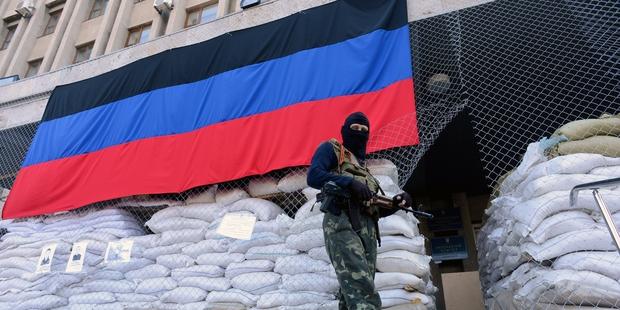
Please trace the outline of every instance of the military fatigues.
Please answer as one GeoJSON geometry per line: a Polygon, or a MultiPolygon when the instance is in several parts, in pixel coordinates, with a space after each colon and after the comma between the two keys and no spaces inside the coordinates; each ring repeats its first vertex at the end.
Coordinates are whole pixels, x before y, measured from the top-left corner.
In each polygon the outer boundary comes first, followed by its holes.
{"type": "MultiPolygon", "coordinates": [[[[340,286],[340,309],[381,309],[381,300],[374,286],[374,280],[376,268],[377,246],[377,228],[378,210],[367,209],[359,215],[359,222],[360,226],[358,232],[354,229],[350,220],[350,208],[343,203],[337,207],[342,212],[327,212],[324,217],[323,224],[323,230],[328,254],[335,269],[340,286]]],[[[330,140],[338,159],[338,167],[335,173],[352,177],[368,186],[373,193],[377,192],[379,188],[378,181],[369,173],[368,169],[357,164],[354,156],[343,147],[335,140],[330,140]]],[[[351,208],[359,208],[359,206],[351,206],[351,208]]]]}

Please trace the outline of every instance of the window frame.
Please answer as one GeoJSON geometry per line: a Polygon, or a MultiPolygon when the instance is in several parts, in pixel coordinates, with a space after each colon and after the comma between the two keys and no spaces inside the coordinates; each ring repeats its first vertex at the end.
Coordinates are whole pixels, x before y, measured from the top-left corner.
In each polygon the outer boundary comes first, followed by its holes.
{"type": "Polygon", "coordinates": [[[48,19],[46,24],[40,37],[43,37],[54,33],[57,27],[61,17],[63,10],[62,8],[57,10],[51,11],[48,14],[48,19]],[[50,23],[56,16],[55,23],[53,27],[49,33],[47,29],[50,29],[50,23]]]}
{"type": "Polygon", "coordinates": [[[93,51],[95,41],[90,41],[90,42],[76,46],[76,50],[73,61],[73,64],[75,64],[83,62],[89,60],[92,55],[92,49],[93,51]],[[90,47],[90,49],[88,57],[85,59],[80,61],[76,61],[78,57],[79,51],[79,50],[83,48],[88,48],[86,47],[90,47]]]}
{"type": "Polygon", "coordinates": [[[218,1],[209,1],[209,2],[195,6],[186,10],[186,16],[184,26],[184,28],[187,28],[202,24],[217,19],[218,1]],[[202,15],[204,10],[210,7],[214,7],[215,9],[215,16],[212,20],[206,21],[202,21],[202,15]],[[198,23],[191,25],[189,25],[189,19],[191,14],[198,12],[200,17],[200,21],[198,23]]]}
{"type": "Polygon", "coordinates": [[[40,70],[43,59],[44,58],[39,58],[27,62],[28,66],[26,73],[24,74],[24,78],[27,78],[32,77],[38,75],[40,70]],[[32,75],[28,75],[28,74],[33,66],[34,63],[38,63],[37,66],[36,73],[35,71],[32,75]]]}
{"type": "Polygon", "coordinates": [[[128,47],[138,45],[138,44],[146,42],[147,41],[142,42],[138,41],[138,42],[131,45],[128,45],[130,37],[133,32],[137,32],[139,31],[141,37],[146,27],[149,27],[149,37],[152,26],[152,22],[148,22],[143,24],[141,24],[127,29],[128,32],[125,44],[125,47],[128,47]]]}
{"type": "Polygon", "coordinates": [[[109,0],[94,0],[90,10],[89,13],[87,20],[95,19],[96,18],[104,15],[107,8],[108,3],[109,5],[109,0]],[[96,8],[97,3],[102,3],[102,6],[100,10],[95,11],[95,6],[96,8]],[[101,13],[97,15],[93,15],[93,12],[99,12],[101,13]]]}
{"type": "Polygon", "coordinates": [[[2,40],[2,44],[0,46],[0,51],[7,49],[12,41],[15,35],[17,28],[18,24],[15,24],[11,25],[6,25],[7,31],[5,35],[2,40]]]}

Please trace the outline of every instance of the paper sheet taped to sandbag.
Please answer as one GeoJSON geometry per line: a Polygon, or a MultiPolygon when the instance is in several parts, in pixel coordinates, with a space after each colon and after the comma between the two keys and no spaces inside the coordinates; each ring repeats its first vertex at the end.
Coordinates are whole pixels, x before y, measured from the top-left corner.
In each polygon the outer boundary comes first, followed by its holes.
{"type": "Polygon", "coordinates": [[[250,213],[229,213],[224,216],[217,230],[217,233],[224,236],[237,239],[246,240],[250,240],[251,238],[255,223],[256,223],[256,216],[250,213]]]}

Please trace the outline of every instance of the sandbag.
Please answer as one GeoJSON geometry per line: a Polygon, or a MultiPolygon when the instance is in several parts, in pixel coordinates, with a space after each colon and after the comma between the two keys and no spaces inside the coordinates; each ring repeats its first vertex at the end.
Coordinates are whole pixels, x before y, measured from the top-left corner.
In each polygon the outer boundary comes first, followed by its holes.
{"type": "Polygon", "coordinates": [[[549,175],[541,177],[530,182],[519,185],[516,189],[516,193],[520,194],[525,199],[529,199],[540,196],[553,191],[569,191],[574,187],[581,184],[599,181],[606,179],[607,177],[603,176],[583,174],[567,174],[563,175],[549,175]]]}
{"type": "Polygon", "coordinates": [[[418,292],[408,292],[404,290],[396,289],[392,290],[384,290],[378,291],[381,298],[382,303],[382,307],[390,307],[403,304],[417,304],[428,305],[432,304],[432,299],[425,295],[418,292]]]}
{"type": "Polygon", "coordinates": [[[521,245],[521,250],[529,255],[535,260],[540,262],[558,257],[569,253],[588,250],[601,251],[611,251],[617,249],[608,231],[601,228],[578,231],[574,231],[563,234],[550,239],[540,245],[534,243],[528,242],[521,245]]]}
{"type": "Polygon", "coordinates": [[[339,284],[337,280],[326,275],[318,273],[300,273],[302,274],[288,275],[282,275],[282,288],[288,291],[295,292],[304,291],[308,291],[326,293],[336,293],[339,288],[339,284]]]}
{"type": "Polygon", "coordinates": [[[264,176],[259,178],[254,178],[249,181],[248,188],[248,192],[251,197],[258,197],[262,196],[271,195],[279,192],[277,186],[277,182],[276,178],[264,176]]]}
{"type": "Polygon", "coordinates": [[[194,258],[187,255],[179,254],[170,254],[166,255],[159,256],[156,260],[156,264],[164,266],[170,269],[174,269],[178,268],[187,267],[194,265],[194,258]]]}
{"type": "Polygon", "coordinates": [[[184,218],[188,218],[201,220],[207,222],[212,222],[218,218],[223,211],[224,207],[223,203],[200,203],[179,207],[179,215],[184,218]]]}
{"type": "Polygon", "coordinates": [[[550,153],[553,156],[558,156],[579,153],[595,153],[610,157],[620,157],[620,138],[611,136],[594,136],[581,140],[564,142],[557,145],[550,153]]]}
{"type": "Polygon", "coordinates": [[[246,273],[265,272],[272,271],[274,267],[274,263],[269,260],[247,260],[240,262],[234,262],[228,265],[225,272],[225,277],[230,279],[242,274],[246,273]]]}
{"type": "Polygon", "coordinates": [[[262,309],[283,306],[294,306],[325,301],[332,299],[334,297],[328,294],[313,292],[290,292],[283,290],[268,292],[261,295],[257,302],[257,307],[262,309]]]}
{"type": "Polygon", "coordinates": [[[207,295],[207,292],[199,288],[193,287],[179,287],[174,289],[163,294],[160,300],[165,303],[184,304],[193,302],[197,302],[205,299],[207,295]]]}
{"type": "Polygon", "coordinates": [[[118,294],[114,294],[117,301],[122,302],[154,302],[159,300],[159,297],[151,295],[144,294],[126,293],[116,293],[118,294]]]}
{"type": "Polygon", "coordinates": [[[201,254],[210,253],[220,253],[228,251],[228,245],[229,241],[225,239],[211,239],[209,240],[204,240],[197,243],[188,245],[182,248],[181,252],[186,255],[196,258],[201,254]]]}
{"type": "Polygon", "coordinates": [[[179,207],[168,207],[159,211],[152,215],[149,221],[150,221],[154,222],[163,220],[168,218],[177,217],[181,215],[179,209],[179,207]]]}
{"type": "Polygon", "coordinates": [[[285,244],[273,244],[275,245],[262,246],[250,248],[245,255],[246,259],[250,260],[252,259],[256,260],[260,260],[264,259],[273,261],[275,262],[277,258],[287,256],[296,255],[300,252],[297,250],[287,248],[285,244]]]}
{"type": "Polygon", "coordinates": [[[592,271],[613,279],[620,279],[620,255],[615,251],[611,251],[609,252],[579,252],[567,254],[556,259],[552,265],[553,269],[558,270],[592,271]]]}
{"type": "Polygon", "coordinates": [[[166,231],[161,234],[160,243],[159,241],[160,246],[172,245],[173,244],[188,242],[198,242],[202,240],[206,232],[202,229],[180,229],[182,230],[170,231],[166,231]]]}
{"type": "Polygon", "coordinates": [[[286,238],[286,248],[302,251],[307,251],[313,248],[320,247],[325,245],[324,235],[322,229],[312,229],[314,230],[305,231],[300,234],[295,235],[291,235],[286,238]]]}
{"type": "Polygon", "coordinates": [[[320,191],[321,190],[310,187],[307,187],[302,190],[302,192],[308,201],[316,198],[316,196],[320,191]]]}
{"type": "Polygon", "coordinates": [[[173,217],[156,221],[149,220],[145,224],[152,231],[156,233],[161,233],[165,231],[177,230],[184,229],[200,229],[204,228],[208,226],[208,222],[197,219],[188,218],[182,217],[173,217]]]}
{"type": "Polygon", "coordinates": [[[217,190],[217,185],[213,185],[215,186],[211,186],[207,189],[196,194],[192,195],[187,198],[185,202],[189,205],[189,204],[210,203],[214,203],[215,201],[215,194],[217,190]]]}
{"type": "Polygon", "coordinates": [[[283,210],[279,206],[272,202],[267,200],[256,198],[249,198],[245,199],[242,199],[234,203],[228,208],[228,212],[247,211],[252,213],[256,215],[258,220],[263,221],[273,220],[279,215],[283,213],[283,210]]]}
{"type": "Polygon", "coordinates": [[[309,250],[308,254],[311,258],[317,260],[321,260],[330,263],[330,259],[326,249],[324,245],[323,247],[314,248],[309,250]]]}
{"type": "Polygon", "coordinates": [[[176,269],[171,271],[171,277],[178,281],[186,277],[203,277],[216,278],[224,276],[224,269],[218,266],[210,265],[197,265],[199,266],[194,266],[176,269]]]}
{"type": "Polygon", "coordinates": [[[377,254],[377,269],[381,272],[395,272],[410,273],[422,278],[428,278],[430,271],[430,257],[401,250],[396,250],[377,254]]]}
{"type": "Polygon", "coordinates": [[[219,278],[197,277],[184,277],[178,282],[179,286],[184,287],[196,287],[209,292],[214,291],[224,291],[228,290],[231,286],[230,280],[226,278],[219,278]]]}
{"type": "Polygon", "coordinates": [[[229,249],[229,253],[243,253],[247,252],[250,248],[255,247],[281,243],[285,240],[277,234],[271,232],[263,232],[259,233],[253,233],[250,240],[236,240],[230,244],[229,249]]]}
{"type": "Polygon", "coordinates": [[[246,306],[254,306],[259,297],[253,294],[236,289],[232,289],[225,292],[210,292],[207,297],[205,301],[210,304],[217,303],[238,303],[242,304],[246,306]]]}
{"type": "Polygon", "coordinates": [[[92,293],[87,293],[71,296],[68,300],[70,304],[98,304],[111,303],[116,301],[114,294],[107,292],[96,292],[92,293]]]}
{"type": "Polygon", "coordinates": [[[408,221],[404,218],[395,214],[390,216],[379,219],[379,230],[382,235],[403,235],[407,237],[412,238],[419,234],[416,228],[414,223],[408,221]]]}
{"type": "Polygon", "coordinates": [[[595,136],[620,136],[620,118],[616,117],[608,117],[597,119],[586,119],[573,121],[566,124],[557,129],[553,134],[555,136],[566,136],[570,141],[581,140],[595,136]]]}
{"type": "Polygon", "coordinates": [[[564,211],[549,217],[540,223],[536,229],[529,235],[528,239],[538,244],[541,244],[550,239],[559,235],[573,231],[585,230],[588,229],[595,228],[597,225],[590,215],[580,211],[564,211]]]}
{"type": "Polygon", "coordinates": [[[596,175],[602,175],[611,178],[620,176],[620,165],[614,165],[616,166],[601,167],[595,168],[590,171],[589,174],[596,175]]]}
{"type": "Polygon", "coordinates": [[[133,282],[126,280],[92,280],[94,281],[87,282],[82,284],[83,286],[91,291],[95,291],[115,293],[128,293],[133,292],[136,286],[133,282]]]}
{"type": "Polygon", "coordinates": [[[373,176],[386,176],[390,178],[394,184],[399,184],[398,174],[398,170],[395,164],[391,161],[387,159],[369,159],[365,162],[368,169],[373,176]]]}
{"type": "Polygon", "coordinates": [[[281,280],[281,275],[273,272],[253,272],[249,273],[245,273],[232,278],[231,283],[234,288],[242,290],[250,293],[259,295],[266,292],[271,291],[277,290],[281,280]]]}
{"type": "Polygon", "coordinates": [[[130,271],[125,274],[125,278],[129,280],[140,280],[152,278],[156,278],[165,277],[170,275],[170,269],[166,267],[161,265],[155,264],[156,265],[151,265],[135,270],[130,271]]]}
{"type": "Polygon", "coordinates": [[[395,272],[380,272],[375,274],[375,278],[374,281],[376,290],[380,290],[403,289],[409,291],[413,291],[424,292],[426,289],[426,285],[422,279],[412,274],[403,273],[395,272]]]}
{"type": "Polygon", "coordinates": [[[377,179],[382,190],[387,193],[398,193],[402,192],[397,183],[394,182],[393,179],[388,176],[382,175],[375,175],[375,179],[377,179]]]}
{"type": "Polygon", "coordinates": [[[30,299],[25,299],[21,301],[17,307],[10,308],[15,310],[30,309],[51,309],[64,306],[68,304],[68,299],[57,296],[51,295],[46,295],[30,299]]]}
{"type": "Polygon", "coordinates": [[[277,187],[279,191],[287,193],[291,193],[308,187],[306,179],[307,177],[307,168],[302,170],[296,170],[289,173],[281,179],[279,181],[277,187]]]}
{"type": "Polygon", "coordinates": [[[167,277],[160,278],[156,278],[146,279],[139,283],[135,289],[135,293],[142,294],[154,294],[165,291],[169,291],[177,287],[177,283],[174,279],[167,277]]]}
{"type": "Polygon", "coordinates": [[[240,262],[244,260],[244,255],[240,253],[209,253],[198,256],[195,262],[200,265],[212,265],[219,266],[225,268],[231,263],[236,262],[240,262]]]}
{"type": "Polygon", "coordinates": [[[215,198],[217,203],[224,205],[228,205],[242,199],[249,198],[249,194],[244,190],[237,188],[232,189],[228,189],[226,190],[222,189],[218,189],[216,193],[216,197],[215,198]]]}
{"type": "Polygon", "coordinates": [[[306,217],[302,220],[295,220],[291,226],[289,230],[290,235],[300,234],[306,231],[316,229],[322,229],[322,224],[324,217],[323,213],[319,212],[319,214],[311,215],[306,217]]]}
{"type": "Polygon", "coordinates": [[[297,255],[277,258],[275,263],[274,270],[276,272],[284,275],[288,274],[289,275],[305,273],[315,273],[329,271],[331,266],[322,260],[316,260],[305,254],[297,255]]]}
{"type": "Polygon", "coordinates": [[[158,257],[163,255],[179,253],[181,249],[194,243],[190,242],[182,242],[184,243],[170,244],[172,245],[154,247],[145,249],[142,253],[142,257],[154,260],[158,257]]]}
{"type": "Polygon", "coordinates": [[[411,238],[406,237],[402,236],[388,236],[390,235],[381,237],[381,246],[377,249],[379,253],[383,253],[388,251],[397,250],[404,250],[415,253],[420,254],[425,254],[424,237],[419,236],[411,238]]]}

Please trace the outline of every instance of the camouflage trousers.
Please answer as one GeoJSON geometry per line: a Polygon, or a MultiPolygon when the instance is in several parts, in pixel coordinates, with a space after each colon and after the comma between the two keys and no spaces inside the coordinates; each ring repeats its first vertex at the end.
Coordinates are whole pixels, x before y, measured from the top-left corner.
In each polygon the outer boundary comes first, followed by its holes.
{"type": "Polygon", "coordinates": [[[357,234],[353,229],[347,215],[343,211],[338,217],[328,212],[324,215],[323,228],[327,252],[334,267],[340,285],[339,298],[339,309],[374,310],[381,310],[381,300],[375,289],[374,280],[376,268],[377,246],[374,223],[371,218],[363,215],[361,217],[361,230],[357,234]]]}

